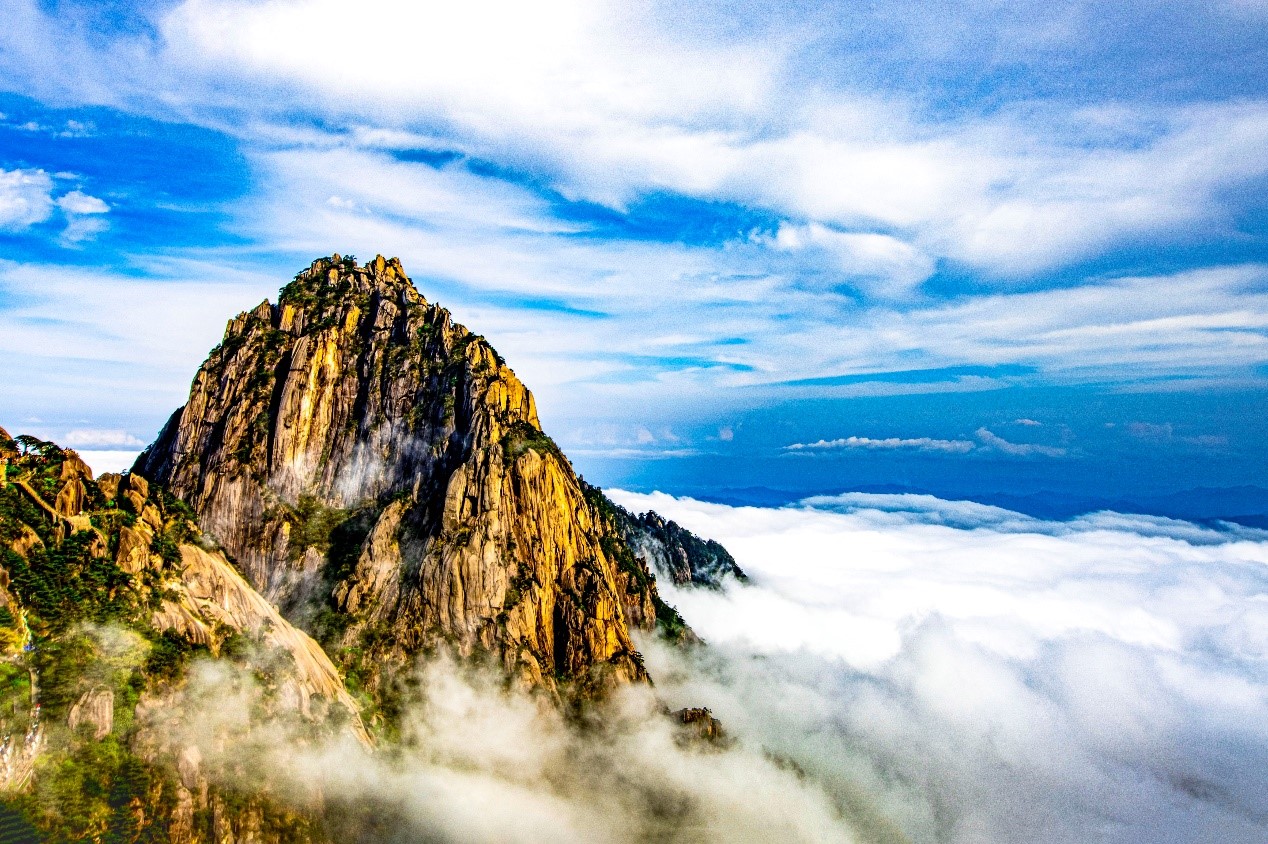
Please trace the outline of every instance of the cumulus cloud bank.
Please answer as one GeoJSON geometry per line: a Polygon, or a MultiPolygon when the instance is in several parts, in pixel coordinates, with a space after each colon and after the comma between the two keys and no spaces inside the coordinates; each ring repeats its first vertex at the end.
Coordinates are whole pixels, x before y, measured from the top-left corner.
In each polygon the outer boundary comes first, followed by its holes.
{"type": "Polygon", "coordinates": [[[943,439],[926,437],[910,438],[889,437],[879,438],[852,436],[830,440],[821,439],[810,443],[794,443],[784,447],[785,453],[798,454],[809,454],[851,449],[888,450],[904,449],[955,454],[966,454],[976,449],[987,450],[1014,456],[1031,456],[1038,455],[1052,457],[1064,456],[1067,452],[1065,448],[1036,444],[1013,443],[995,434],[985,427],[981,427],[975,432],[978,442],[962,439],[943,439]]]}
{"type": "Polygon", "coordinates": [[[660,692],[671,704],[704,699],[739,737],[792,760],[842,802],[866,793],[913,842],[1260,842],[1268,835],[1268,673],[1268,533],[1246,529],[1218,530],[1170,520],[1101,512],[1068,522],[1046,522],[997,508],[920,496],[847,495],[815,499],[784,509],[736,508],[656,495],[615,494],[624,506],[657,511],[728,546],[753,583],[718,593],[661,588],[712,647],[690,658],[647,642],[645,649],[660,692]]]}
{"type": "Polygon", "coordinates": [[[821,440],[811,443],[795,443],[785,447],[786,451],[794,452],[803,451],[822,451],[851,448],[884,449],[902,449],[906,448],[957,453],[964,453],[972,450],[976,446],[970,441],[937,439],[925,437],[917,438],[900,438],[894,437],[877,439],[868,437],[851,436],[832,440],[821,440]]]}

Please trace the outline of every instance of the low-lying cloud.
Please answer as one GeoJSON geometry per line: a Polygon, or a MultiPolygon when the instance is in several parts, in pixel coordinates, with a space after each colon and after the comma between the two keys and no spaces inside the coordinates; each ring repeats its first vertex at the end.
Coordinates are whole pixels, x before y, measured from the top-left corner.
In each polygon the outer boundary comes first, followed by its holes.
{"type": "Polygon", "coordinates": [[[830,440],[821,439],[810,443],[795,443],[784,447],[785,453],[800,454],[819,453],[851,449],[888,450],[911,450],[957,454],[967,454],[975,451],[992,451],[1012,456],[1034,456],[1061,457],[1067,453],[1066,448],[1036,444],[1013,443],[995,434],[985,427],[981,427],[975,433],[978,442],[962,439],[942,439],[925,437],[913,438],[901,438],[897,437],[879,438],[852,436],[830,440]]]}
{"type": "Polygon", "coordinates": [[[738,736],[791,760],[841,802],[864,794],[914,842],[1261,842],[1268,834],[1268,674],[1268,533],[1246,529],[1220,530],[1164,519],[1101,512],[1063,523],[1040,520],[992,507],[920,496],[845,495],[814,499],[784,509],[736,508],[658,495],[614,494],[619,503],[637,510],[650,508],[726,545],[753,582],[718,592],[661,588],[711,647],[688,658],[650,642],[644,646],[660,694],[672,705],[705,700],[738,736]]]}
{"type": "Polygon", "coordinates": [[[323,806],[334,840],[353,842],[635,842],[658,841],[721,842],[768,841],[847,842],[902,839],[862,837],[853,829],[872,826],[866,806],[846,806],[790,766],[771,760],[757,744],[724,749],[687,742],[648,688],[628,688],[581,726],[568,720],[547,699],[507,690],[501,672],[460,664],[442,655],[424,661],[417,676],[418,699],[405,709],[400,746],[372,753],[349,736],[313,743],[310,730],[290,719],[259,720],[260,699],[267,699],[251,669],[204,661],[195,665],[188,685],[169,701],[146,710],[142,726],[186,762],[182,774],[194,786],[200,780],[222,787],[257,789],[266,781],[268,794],[297,806],[323,806]]]}
{"type": "Polygon", "coordinates": [[[973,442],[965,440],[949,440],[924,437],[918,438],[900,438],[894,437],[877,439],[868,437],[851,436],[832,440],[821,440],[811,443],[795,443],[785,447],[785,451],[826,451],[857,448],[874,449],[913,449],[927,451],[941,451],[955,453],[965,453],[972,450],[975,446],[973,442]]]}

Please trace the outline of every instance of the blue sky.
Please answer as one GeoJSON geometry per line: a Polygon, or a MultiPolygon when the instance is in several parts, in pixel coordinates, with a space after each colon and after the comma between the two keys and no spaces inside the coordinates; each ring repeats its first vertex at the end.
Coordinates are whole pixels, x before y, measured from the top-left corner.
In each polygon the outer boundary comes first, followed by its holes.
{"type": "Polygon", "coordinates": [[[1268,96],[1268,4],[1260,1],[1086,3],[541,3],[241,2],[93,3],[10,0],[0,55],[0,424],[92,449],[136,450],[182,400],[193,372],[232,314],[255,305],[318,254],[399,255],[424,294],[491,339],[538,395],[544,422],[591,481],[719,496],[757,486],[793,495],[890,484],[980,497],[1050,490],[1079,495],[1153,495],[1196,486],[1268,485],[1268,96]]]}

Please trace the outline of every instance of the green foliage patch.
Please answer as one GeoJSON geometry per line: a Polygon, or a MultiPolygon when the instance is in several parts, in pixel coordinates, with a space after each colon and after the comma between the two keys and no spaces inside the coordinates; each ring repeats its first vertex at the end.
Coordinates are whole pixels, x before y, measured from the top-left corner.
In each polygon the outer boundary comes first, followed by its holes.
{"type": "Polygon", "coordinates": [[[566,457],[553,439],[529,423],[521,420],[514,423],[502,437],[500,443],[504,460],[508,465],[513,463],[528,450],[532,450],[543,456],[553,456],[562,467],[570,465],[566,457]]]}

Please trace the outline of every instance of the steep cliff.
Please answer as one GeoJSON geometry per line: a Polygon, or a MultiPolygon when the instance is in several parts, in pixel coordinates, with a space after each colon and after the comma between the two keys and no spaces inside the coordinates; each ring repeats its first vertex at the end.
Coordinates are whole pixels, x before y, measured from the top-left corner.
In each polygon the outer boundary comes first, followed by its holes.
{"type": "Polygon", "coordinates": [[[238,794],[204,760],[231,737],[204,724],[205,715],[183,705],[192,688],[187,669],[200,658],[228,669],[214,689],[222,713],[236,694],[241,701],[242,731],[249,735],[253,723],[290,721],[329,736],[346,730],[368,746],[369,737],[336,669],[316,642],[282,618],[244,579],[198,529],[185,505],[137,475],[104,475],[97,480],[76,453],[27,436],[14,441],[0,432],[0,632],[0,801],[17,807],[53,840],[281,841],[313,825],[311,819],[271,799],[267,786],[238,794]]]}
{"type": "Polygon", "coordinates": [[[445,643],[467,656],[488,654],[524,684],[546,690],[597,693],[615,683],[647,680],[630,629],[653,629],[659,614],[654,579],[581,485],[568,460],[542,431],[531,394],[491,346],[420,295],[396,260],[379,257],[364,267],[337,256],[316,261],[283,289],[276,305],[266,302],[236,317],[193,381],[188,403],[173,415],[157,440],[138,460],[134,471],[166,486],[187,503],[259,590],[295,622],[315,632],[358,684],[365,684],[380,701],[385,695],[384,667],[408,665],[415,653],[445,643]]]}

